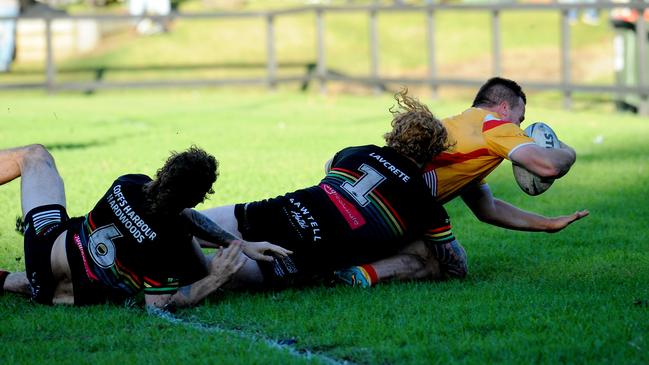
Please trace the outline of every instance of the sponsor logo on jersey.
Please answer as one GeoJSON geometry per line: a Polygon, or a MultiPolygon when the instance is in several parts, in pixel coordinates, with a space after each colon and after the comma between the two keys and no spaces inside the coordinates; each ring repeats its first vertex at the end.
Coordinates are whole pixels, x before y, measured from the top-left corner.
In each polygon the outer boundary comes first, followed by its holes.
{"type": "Polygon", "coordinates": [[[121,190],[121,185],[115,185],[111,192],[107,197],[107,201],[115,216],[137,242],[142,243],[145,238],[153,241],[158,234],[132,209],[121,190]]]}
{"type": "Polygon", "coordinates": [[[85,272],[87,277],[92,280],[98,281],[99,279],[98,277],[93,274],[88,264],[88,263],[82,243],[79,235],[75,233],[73,236],[73,240],[78,249],[79,249],[85,272]]]}
{"type": "Polygon", "coordinates": [[[289,201],[292,206],[290,212],[292,219],[298,224],[301,229],[306,231],[310,231],[313,242],[316,242],[322,239],[321,235],[320,225],[310,212],[308,208],[295,198],[290,198],[289,201]]]}
{"type": "Polygon", "coordinates": [[[366,221],[362,214],[355,208],[355,206],[342,197],[337,191],[330,186],[324,183],[319,185],[325,192],[329,198],[336,207],[347,222],[351,229],[356,229],[361,227],[366,224],[366,221]]]}
{"type": "Polygon", "coordinates": [[[373,152],[372,151],[369,155],[369,156],[375,159],[379,162],[391,172],[395,175],[399,177],[403,182],[408,182],[411,178],[406,174],[397,168],[390,162],[386,159],[378,154],[373,152]]]}

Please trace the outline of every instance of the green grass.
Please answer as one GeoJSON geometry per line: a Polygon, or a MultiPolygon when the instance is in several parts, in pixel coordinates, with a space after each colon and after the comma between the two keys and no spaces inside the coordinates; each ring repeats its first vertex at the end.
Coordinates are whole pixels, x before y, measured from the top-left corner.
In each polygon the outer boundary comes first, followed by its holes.
{"type": "MultiPolygon", "coordinates": [[[[470,270],[467,280],[438,283],[391,283],[368,290],[319,287],[275,293],[225,293],[202,306],[181,311],[178,316],[204,327],[172,323],[146,314],[142,309],[107,306],[87,308],[51,308],[29,304],[25,299],[10,295],[0,296],[0,362],[4,364],[51,363],[324,363],[329,358],[366,364],[493,363],[595,363],[646,364],[649,360],[649,240],[646,219],[649,215],[648,123],[645,119],[600,111],[563,112],[538,103],[532,94],[527,119],[548,121],[562,139],[576,148],[579,158],[571,172],[540,197],[527,197],[513,182],[510,164],[506,162],[487,179],[495,195],[521,207],[549,215],[566,214],[582,208],[590,209],[591,216],[557,234],[512,232],[479,223],[459,200],[446,204],[457,236],[469,252],[470,270]],[[267,343],[265,339],[297,341],[290,347],[317,353],[328,358],[295,354],[267,343]]],[[[134,172],[153,174],[171,150],[180,150],[195,142],[220,159],[221,175],[215,186],[216,194],[204,206],[214,206],[269,197],[318,182],[324,162],[342,146],[382,142],[380,137],[389,127],[389,97],[336,96],[326,97],[286,92],[268,93],[239,90],[230,92],[207,90],[107,92],[89,96],[62,94],[47,97],[35,92],[5,93],[1,107],[0,148],[39,142],[50,147],[65,181],[70,214],[79,215],[89,210],[117,175],[134,172]]],[[[18,180],[0,188],[0,268],[22,269],[22,239],[13,229],[15,216],[20,214],[18,180]]],[[[463,111],[469,100],[427,101],[440,117],[463,111]]]]}

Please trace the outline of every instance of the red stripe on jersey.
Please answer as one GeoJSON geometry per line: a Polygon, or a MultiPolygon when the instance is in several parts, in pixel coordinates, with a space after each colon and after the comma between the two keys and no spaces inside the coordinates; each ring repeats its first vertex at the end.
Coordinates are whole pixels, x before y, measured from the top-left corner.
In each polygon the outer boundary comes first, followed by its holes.
{"type": "Polygon", "coordinates": [[[428,232],[434,233],[446,231],[451,229],[451,227],[452,226],[448,225],[446,226],[445,226],[430,230],[428,232]]]}
{"type": "Polygon", "coordinates": [[[121,271],[129,275],[130,278],[134,281],[136,285],[141,286],[141,279],[133,272],[126,267],[127,266],[122,265],[120,261],[116,259],[115,261],[116,265],[119,269],[121,271]]]}
{"type": "Polygon", "coordinates": [[[327,195],[331,201],[336,207],[347,222],[349,226],[352,230],[359,228],[366,224],[366,221],[361,213],[349,202],[345,199],[335,190],[330,186],[326,184],[320,184],[319,187],[324,190],[327,195]]]}
{"type": "Polygon", "coordinates": [[[161,287],[162,285],[161,283],[153,280],[145,276],[144,278],[143,276],[144,281],[151,284],[156,287],[161,287]]]}
{"type": "Polygon", "coordinates": [[[510,123],[512,123],[508,121],[496,120],[490,120],[483,123],[482,133],[483,132],[484,132],[504,124],[510,123]]]}
{"type": "Polygon", "coordinates": [[[477,158],[481,156],[489,155],[489,149],[483,148],[467,153],[443,153],[434,158],[432,161],[428,162],[424,168],[424,172],[428,172],[437,168],[448,166],[453,164],[460,163],[477,158]]]}
{"type": "Polygon", "coordinates": [[[334,170],[341,171],[350,175],[359,178],[357,177],[361,176],[359,173],[349,170],[337,167],[336,168],[332,168],[332,170],[334,170]]]}
{"type": "Polygon", "coordinates": [[[88,222],[92,231],[94,231],[96,229],[96,225],[95,225],[93,220],[92,219],[92,212],[91,212],[89,213],[88,214],[88,222]]]}

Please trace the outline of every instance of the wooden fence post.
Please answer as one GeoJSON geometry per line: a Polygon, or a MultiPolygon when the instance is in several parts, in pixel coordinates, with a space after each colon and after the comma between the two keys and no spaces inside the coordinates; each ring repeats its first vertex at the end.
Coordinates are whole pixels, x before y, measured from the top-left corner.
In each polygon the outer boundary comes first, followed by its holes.
{"type": "Polygon", "coordinates": [[[649,72],[647,62],[648,62],[647,53],[647,41],[648,43],[646,22],[643,16],[643,9],[637,9],[639,16],[636,22],[636,43],[638,55],[637,57],[638,67],[638,85],[642,90],[639,95],[638,114],[645,116],[649,115],[649,96],[646,89],[649,88],[649,72]]]}
{"type": "Polygon", "coordinates": [[[437,98],[437,93],[438,87],[436,83],[437,74],[436,69],[435,48],[435,23],[434,14],[433,10],[429,8],[427,12],[426,32],[427,38],[428,62],[428,76],[430,81],[431,93],[432,98],[437,98]]]}
{"type": "Polygon", "coordinates": [[[570,45],[571,33],[570,35],[569,9],[561,9],[561,86],[564,96],[564,108],[568,109],[572,109],[572,92],[569,87],[571,83],[571,68],[570,45]]]}
{"type": "Polygon", "coordinates": [[[320,91],[323,95],[327,93],[327,84],[326,86],[327,76],[326,55],[325,38],[324,31],[325,33],[324,15],[322,9],[316,9],[316,38],[317,46],[316,44],[317,60],[316,71],[317,75],[320,85],[320,91]]]}
{"type": "Polygon", "coordinates": [[[501,61],[501,43],[500,10],[493,10],[492,15],[492,53],[493,51],[492,58],[493,76],[501,76],[502,72],[501,61]]]}
{"type": "Polygon", "coordinates": [[[266,18],[267,32],[267,84],[269,89],[276,89],[277,68],[277,64],[275,48],[274,21],[274,14],[267,14],[266,18]]]}
{"type": "Polygon", "coordinates": [[[53,47],[53,43],[52,24],[53,20],[52,20],[48,14],[44,15],[45,27],[46,49],[46,87],[48,92],[50,93],[54,91],[55,75],[56,72],[54,62],[53,47]]]}
{"type": "Polygon", "coordinates": [[[370,51],[371,55],[370,66],[371,79],[374,86],[374,91],[376,95],[381,92],[379,77],[378,66],[379,61],[378,48],[378,34],[377,15],[377,11],[375,8],[370,10],[370,30],[370,51]]]}

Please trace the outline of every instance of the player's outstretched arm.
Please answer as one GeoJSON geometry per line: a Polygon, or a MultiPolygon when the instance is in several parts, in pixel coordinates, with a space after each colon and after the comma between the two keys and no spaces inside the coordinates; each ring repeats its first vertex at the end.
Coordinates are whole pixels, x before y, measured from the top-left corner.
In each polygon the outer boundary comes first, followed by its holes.
{"type": "Polygon", "coordinates": [[[524,145],[512,152],[510,158],[512,162],[523,167],[529,171],[541,177],[555,179],[564,176],[570,169],[576,159],[576,152],[569,146],[560,141],[560,148],[546,148],[534,144],[524,145]]]}
{"type": "Polygon", "coordinates": [[[554,233],[559,231],[563,229],[574,222],[583,218],[589,215],[589,210],[580,210],[568,215],[548,218],[550,221],[547,228],[546,227],[545,232],[554,233]]]}
{"type": "Polygon", "coordinates": [[[242,245],[238,242],[233,242],[229,247],[222,250],[217,253],[210,262],[208,266],[208,275],[204,278],[190,285],[185,286],[181,288],[173,295],[145,295],[145,301],[147,306],[151,306],[163,309],[169,309],[177,307],[185,307],[192,306],[197,304],[206,297],[225,285],[235,273],[236,274],[241,268],[247,259],[242,254],[242,245]]]}
{"type": "Polygon", "coordinates": [[[487,184],[471,185],[463,192],[462,197],[467,206],[469,207],[478,219],[486,223],[513,230],[528,231],[539,231],[552,233],[560,231],[572,223],[586,216],[590,213],[586,210],[580,210],[570,215],[555,217],[547,217],[531,212],[525,211],[506,202],[499,199],[494,198],[487,184]]]}
{"type": "Polygon", "coordinates": [[[190,231],[196,238],[219,245],[227,247],[235,242],[240,243],[245,254],[249,257],[255,260],[272,261],[274,255],[279,256],[286,256],[292,252],[281,247],[267,242],[252,242],[241,240],[222,228],[203,214],[193,209],[185,209],[181,214],[189,222],[190,231]]]}

